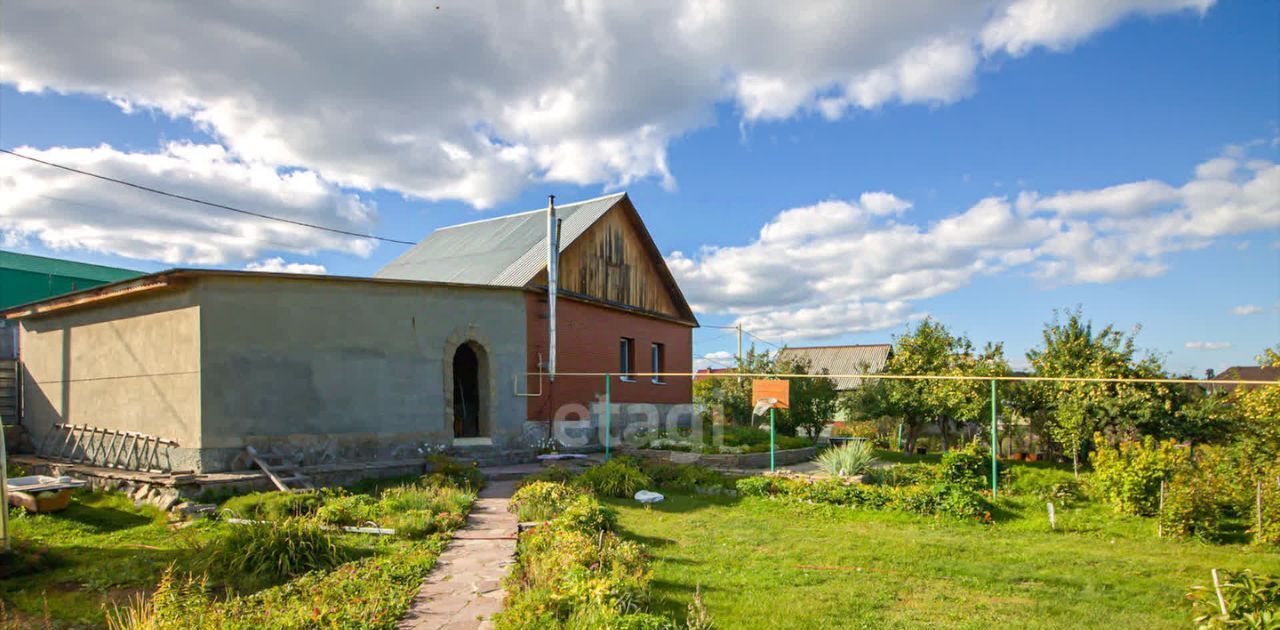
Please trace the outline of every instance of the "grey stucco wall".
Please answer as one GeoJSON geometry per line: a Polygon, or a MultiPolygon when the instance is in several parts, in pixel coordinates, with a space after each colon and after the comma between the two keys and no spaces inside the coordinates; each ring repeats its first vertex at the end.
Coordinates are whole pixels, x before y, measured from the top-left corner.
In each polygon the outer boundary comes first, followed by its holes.
{"type": "Polygon", "coordinates": [[[193,290],[201,310],[202,470],[219,470],[242,465],[244,445],[284,454],[305,465],[347,460],[412,458],[423,444],[452,444],[450,369],[453,349],[462,341],[478,344],[488,358],[482,393],[489,423],[488,435],[499,448],[521,444],[526,411],[524,399],[515,395],[512,383],[526,361],[524,294],[515,290],[387,284],[254,276],[201,278],[193,290]]]}
{"type": "Polygon", "coordinates": [[[167,451],[173,469],[196,469],[201,445],[200,416],[200,310],[190,289],[167,287],[123,300],[20,319],[24,413],[23,423],[36,445],[41,444],[50,428],[57,423],[84,425],[121,431],[134,431],[178,441],[180,447],[167,451]]]}

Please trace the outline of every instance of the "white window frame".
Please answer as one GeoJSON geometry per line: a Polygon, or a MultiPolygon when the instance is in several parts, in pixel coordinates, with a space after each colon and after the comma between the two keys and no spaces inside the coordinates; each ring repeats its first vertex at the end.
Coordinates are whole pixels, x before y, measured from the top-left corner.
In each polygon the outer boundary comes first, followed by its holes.
{"type": "Polygon", "coordinates": [[[665,344],[658,342],[651,342],[651,372],[656,373],[651,377],[651,382],[655,384],[666,384],[662,377],[659,373],[664,371],[665,355],[665,344]]]}
{"type": "Polygon", "coordinates": [[[627,337],[620,337],[619,348],[620,370],[619,377],[621,381],[634,382],[634,363],[635,339],[627,337]]]}

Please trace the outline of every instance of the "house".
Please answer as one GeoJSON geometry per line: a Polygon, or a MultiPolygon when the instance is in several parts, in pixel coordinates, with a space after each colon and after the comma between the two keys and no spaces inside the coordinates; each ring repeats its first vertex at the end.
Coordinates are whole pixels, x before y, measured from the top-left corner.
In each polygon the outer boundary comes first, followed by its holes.
{"type": "MultiPolygon", "coordinates": [[[[809,374],[824,372],[835,375],[848,374],[872,374],[880,372],[892,355],[892,346],[888,344],[871,344],[867,345],[848,345],[797,347],[786,347],[779,351],[779,361],[803,360],[809,362],[809,374]]],[[[834,378],[838,391],[849,391],[857,388],[863,379],[847,376],[834,378]]]]}
{"type": "Polygon", "coordinates": [[[1280,381],[1280,367],[1268,366],[1232,366],[1211,377],[1206,385],[1207,389],[1212,392],[1230,392],[1239,386],[1247,389],[1254,389],[1262,386],[1256,385],[1215,384],[1214,381],[1242,380],[1247,381],[1269,381],[1273,382],[1280,381]]]}
{"type": "Polygon", "coordinates": [[[164,271],[11,308],[2,314],[21,326],[26,427],[37,445],[60,425],[84,425],[171,439],[167,454],[173,469],[211,472],[244,468],[246,446],[304,465],[420,459],[424,446],[440,446],[491,454],[520,456],[552,430],[551,420],[579,420],[579,439],[592,439],[604,413],[605,378],[576,373],[617,373],[608,385],[618,427],[630,417],[690,413],[691,380],[626,375],[643,372],[690,372],[694,317],[626,193],[558,207],[560,230],[556,301],[557,376],[550,373],[547,212],[540,210],[439,229],[370,278],[184,269],[164,271]]]}

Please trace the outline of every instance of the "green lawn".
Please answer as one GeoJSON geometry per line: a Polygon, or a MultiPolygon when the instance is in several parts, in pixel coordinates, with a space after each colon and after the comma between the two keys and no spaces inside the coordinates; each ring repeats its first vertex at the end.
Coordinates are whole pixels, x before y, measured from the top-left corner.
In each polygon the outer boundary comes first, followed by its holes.
{"type": "Polygon", "coordinates": [[[654,608],[680,615],[698,587],[714,619],[721,628],[945,627],[1140,628],[1188,627],[1191,614],[1184,595],[1192,585],[1208,583],[1211,569],[1251,569],[1280,574],[1280,553],[1264,553],[1244,545],[1177,543],[1155,539],[1152,520],[1120,516],[1095,505],[1059,511],[1058,531],[1050,531],[1040,503],[1031,499],[1003,499],[997,504],[998,524],[988,525],[828,506],[795,505],[771,500],[672,496],[649,509],[617,500],[624,533],[648,545],[654,556],[654,608]]]}

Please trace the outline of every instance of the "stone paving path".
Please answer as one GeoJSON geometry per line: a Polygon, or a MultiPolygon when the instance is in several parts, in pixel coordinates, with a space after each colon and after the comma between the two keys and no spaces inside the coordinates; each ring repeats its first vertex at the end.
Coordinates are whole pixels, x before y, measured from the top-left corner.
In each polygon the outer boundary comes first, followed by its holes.
{"type": "Polygon", "coordinates": [[[398,626],[402,630],[451,629],[471,629],[492,628],[491,617],[502,609],[504,593],[501,582],[515,560],[517,516],[507,511],[508,502],[515,488],[515,480],[490,481],[480,494],[468,517],[466,526],[457,532],[422,585],[409,610],[398,626]]]}

